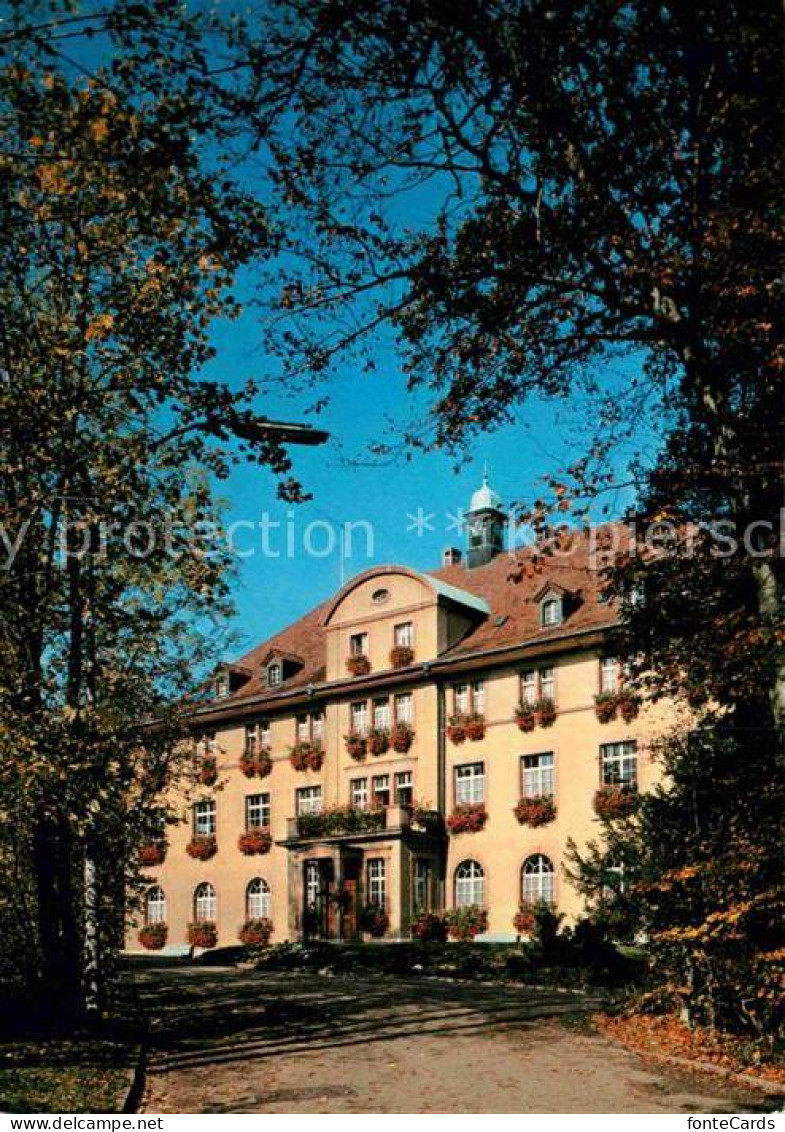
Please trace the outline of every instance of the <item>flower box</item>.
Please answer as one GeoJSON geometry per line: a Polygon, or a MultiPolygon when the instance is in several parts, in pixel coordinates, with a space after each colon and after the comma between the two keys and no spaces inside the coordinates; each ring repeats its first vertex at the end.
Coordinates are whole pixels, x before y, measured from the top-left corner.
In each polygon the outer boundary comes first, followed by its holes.
{"type": "Polygon", "coordinates": [[[318,771],[322,766],[324,755],[320,744],[307,740],[296,742],[290,750],[290,762],[293,768],[298,771],[305,771],[309,770],[318,771]]]}
{"type": "Polygon", "coordinates": [[[215,835],[194,835],[191,839],[186,847],[187,854],[193,858],[204,861],[213,857],[217,851],[217,843],[215,835]]]}
{"type": "Polygon", "coordinates": [[[356,761],[363,761],[366,755],[367,749],[367,741],[365,736],[355,733],[351,733],[345,736],[346,749],[348,754],[356,761]]]}
{"type": "Polygon", "coordinates": [[[272,844],[272,838],[268,827],[254,827],[242,833],[238,839],[238,847],[244,855],[266,854],[270,851],[272,844]]]}
{"type": "Polygon", "coordinates": [[[428,942],[445,942],[447,937],[447,925],[444,915],[433,912],[424,912],[414,916],[411,925],[411,932],[412,938],[428,942]]]}
{"type": "Polygon", "coordinates": [[[139,941],[143,947],[149,950],[159,950],[165,946],[167,940],[168,930],[167,925],[163,923],[152,923],[141,928],[138,935],[139,941]]]}
{"type": "Polygon", "coordinates": [[[414,660],[414,651],[412,647],[404,645],[395,645],[390,652],[390,663],[393,668],[401,668],[406,667],[412,664],[414,660]]]}
{"type": "Polygon", "coordinates": [[[377,756],[385,753],[389,750],[390,744],[390,731],[384,728],[372,728],[369,732],[367,739],[367,748],[371,755],[377,756]]]}
{"type": "Polygon", "coordinates": [[[523,732],[529,732],[533,731],[536,725],[535,710],[534,704],[524,703],[518,705],[515,711],[515,718],[518,728],[523,732]]]}
{"type": "Polygon", "coordinates": [[[447,820],[447,826],[450,832],[454,834],[479,832],[484,828],[488,816],[484,803],[465,803],[457,805],[447,820]]]}
{"type": "Polygon", "coordinates": [[[217,944],[217,929],[215,923],[207,921],[189,924],[187,938],[191,946],[206,949],[214,948],[217,944]]]}
{"type": "Polygon", "coordinates": [[[212,756],[207,756],[202,761],[199,772],[198,779],[201,784],[207,786],[214,785],[218,778],[217,760],[212,756]]]}
{"type": "Polygon", "coordinates": [[[379,831],[385,827],[385,811],[379,808],[363,810],[353,808],[349,806],[335,806],[316,813],[300,815],[297,820],[298,835],[304,838],[327,837],[379,831]]]}
{"type": "Polygon", "coordinates": [[[470,942],[478,935],[486,931],[488,927],[488,915],[486,910],[478,905],[469,905],[449,910],[445,916],[448,933],[450,938],[463,942],[470,942]]]}
{"type": "Polygon", "coordinates": [[[515,816],[520,824],[536,828],[547,824],[554,820],[557,812],[552,794],[521,798],[514,810],[515,816]]]}
{"type": "Polygon", "coordinates": [[[273,931],[273,923],[268,917],[247,919],[240,929],[238,935],[240,942],[247,946],[267,946],[273,931]]]}
{"type": "Polygon", "coordinates": [[[640,708],[640,698],[632,692],[622,690],[618,696],[618,704],[619,712],[624,722],[629,723],[633,721],[638,716],[640,708]]]}
{"type": "Polygon", "coordinates": [[[485,718],[482,715],[476,714],[467,718],[465,724],[465,730],[466,736],[469,740],[476,741],[483,739],[486,732],[485,718]]]}
{"type": "Polygon", "coordinates": [[[535,719],[537,724],[542,727],[549,727],[555,722],[557,715],[555,704],[548,696],[539,700],[535,708],[535,719]]]}
{"type": "Polygon", "coordinates": [[[361,910],[358,920],[358,926],[361,931],[375,938],[382,938],[389,929],[389,917],[385,910],[373,904],[368,904],[361,910]]]}
{"type": "Polygon", "coordinates": [[[629,786],[618,786],[613,785],[600,787],[594,795],[594,808],[596,813],[601,819],[610,820],[627,817],[635,810],[638,800],[637,790],[629,786]]]}
{"type": "Polygon", "coordinates": [[[409,723],[403,721],[399,721],[394,724],[390,734],[390,739],[393,750],[398,753],[404,753],[408,752],[413,743],[414,735],[413,729],[409,723]]]}
{"type": "Polygon", "coordinates": [[[350,674],[355,677],[367,674],[371,672],[371,665],[368,656],[362,655],[357,655],[349,656],[346,661],[346,667],[350,674]]]}
{"type": "Polygon", "coordinates": [[[241,757],[240,764],[240,768],[242,772],[246,777],[251,778],[256,776],[263,778],[270,774],[273,766],[271,754],[268,748],[262,748],[257,752],[246,750],[241,757]]]}
{"type": "Polygon", "coordinates": [[[456,744],[464,743],[466,736],[465,717],[461,716],[452,716],[449,720],[447,728],[447,734],[451,741],[456,744]]]}
{"type": "Polygon", "coordinates": [[[513,925],[516,931],[521,935],[531,936],[535,927],[536,919],[533,905],[522,903],[518,911],[513,918],[513,925]]]}
{"type": "Polygon", "coordinates": [[[598,721],[604,724],[612,721],[616,717],[618,704],[616,693],[607,692],[603,692],[595,696],[595,713],[598,721]]]}
{"type": "Polygon", "coordinates": [[[143,867],[153,867],[162,864],[166,855],[167,845],[165,841],[156,841],[141,846],[138,851],[138,856],[139,864],[143,867]]]}

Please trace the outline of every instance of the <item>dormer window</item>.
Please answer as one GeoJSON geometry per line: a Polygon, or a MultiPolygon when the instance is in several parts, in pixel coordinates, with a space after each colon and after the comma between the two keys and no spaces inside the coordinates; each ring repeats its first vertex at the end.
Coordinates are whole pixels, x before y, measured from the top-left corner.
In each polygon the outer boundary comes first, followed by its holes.
{"type": "Polygon", "coordinates": [[[541,623],[543,627],[548,627],[560,624],[563,618],[561,597],[549,596],[541,604],[541,623]]]}
{"type": "Polygon", "coordinates": [[[218,675],[215,684],[215,694],[217,698],[223,698],[229,695],[230,687],[229,677],[227,673],[222,673],[218,675]]]}
{"type": "Polygon", "coordinates": [[[282,665],[277,662],[269,665],[267,672],[267,683],[269,687],[279,686],[282,682],[282,665]]]}

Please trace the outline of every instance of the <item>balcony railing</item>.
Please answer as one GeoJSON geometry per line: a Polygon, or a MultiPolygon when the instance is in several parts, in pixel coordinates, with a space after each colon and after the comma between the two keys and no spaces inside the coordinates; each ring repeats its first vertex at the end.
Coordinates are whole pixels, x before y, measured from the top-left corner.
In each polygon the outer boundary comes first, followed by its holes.
{"type": "Polygon", "coordinates": [[[395,805],[368,809],[356,809],[349,807],[336,807],[317,813],[304,814],[288,819],[288,840],[303,840],[340,837],[361,837],[366,834],[388,831],[410,830],[417,832],[436,834],[443,831],[443,819],[438,812],[416,807],[395,805]]]}

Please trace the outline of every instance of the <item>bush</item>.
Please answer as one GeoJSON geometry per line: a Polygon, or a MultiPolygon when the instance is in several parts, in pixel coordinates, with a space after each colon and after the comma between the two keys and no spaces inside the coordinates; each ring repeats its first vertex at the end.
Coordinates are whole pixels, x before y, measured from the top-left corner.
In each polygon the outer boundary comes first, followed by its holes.
{"type": "Polygon", "coordinates": [[[434,912],[424,912],[414,918],[411,925],[411,933],[414,939],[423,941],[444,943],[447,938],[447,924],[444,916],[434,912]]]}
{"type": "Polygon", "coordinates": [[[376,938],[379,938],[385,935],[389,927],[389,917],[385,910],[373,904],[367,904],[362,910],[358,918],[358,925],[361,931],[366,932],[376,938]]]}
{"type": "Polygon", "coordinates": [[[472,940],[478,935],[486,931],[488,926],[488,915],[486,910],[478,905],[468,905],[450,910],[446,913],[446,922],[449,936],[453,939],[466,942],[472,940]]]}

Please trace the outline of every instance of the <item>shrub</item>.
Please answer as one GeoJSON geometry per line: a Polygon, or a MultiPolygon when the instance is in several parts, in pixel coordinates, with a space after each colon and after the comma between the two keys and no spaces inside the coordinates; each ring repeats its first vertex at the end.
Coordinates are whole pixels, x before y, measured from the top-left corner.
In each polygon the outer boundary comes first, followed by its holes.
{"type": "Polygon", "coordinates": [[[547,696],[539,700],[535,708],[535,718],[537,723],[543,727],[549,727],[555,722],[557,715],[555,704],[553,700],[547,696]]]}
{"type": "Polygon", "coordinates": [[[637,806],[638,800],[638,793],[633,787],[621,785],[607,785],[599,788],[594,797],[594,809],[600,819],[609,820],[626,817],[633,813],[637,806]]]}
{"type": "Polygon", "coordinates": [[[151,923],[141,928],[138,935],[139,942],[148,950],[158,950],[164,947],[166,943],[168,932],[167,925],[163,923],[151,923]]]}
{"type": "Polygon", "coordinates": [[[152,867],[162,864],[165,858],[167,849],[167,845],[164,840],[160,840],[142,845],[138,851],[138,856],[139,864],[143,867],[152,867]]]}
{"type": "Polygon", "coordinates": [[[414,939],[427,942],[445,942],[447,938],[447,925],[445,916],[434,912],[422,912],[414,917],[411,926],[411,934],[414,939]]]}
{"type": "Polygon", "coordinates": [[[376,938],[384,936],[389,927],[389,917],[385,910],[374,904],[367,904],[362,910],[358,918],[358,925],[360,930],[369,934],[376,938]]]}
{"type": "Polygon", "coordinates": [[[193,858],[204,861],[209,859],[214,856],[217,851],[217,843],[215,835],[194,835],[191,839],[186,847],[187,853],[193,858]]]}
{"type": "Polygon", "coordinates": [[[244,855],[265,854],[270,851],[272,844],[272,838],[268,827],[254,827],[242,833],[238,839],[238,847],[244,855]]]}
{"type": "Polygon", "coordinates": [[[192,946],[207,949],[216,947],[217,943],[217,929],[215,923],[207,921],[188,924],[188,941],[192,946]]]}
{"type": "Polygon", "coordinates": [[[217,768],[217,761],[215,757],[211,756],[207,756],[202,761],[198,778],[201,785],[211,786],[216,782],[218,773],[217,768]]]}
{"type": "Polygon", "coordinates": [[[365,757],[367,748],[367,744],[365,736],[353,732],[345,736],[347,753],[356,761],[362,761],[365,757]]]}
{"type": "Polygon", "coordinates": [[[399,753],[407,753],[411,746],[414,738],[414,733],[413,729],[409,723],[402,721],[394,723],[391,733],[391,743],[393,750],[399,753]]]}
{"type": "Polygon", "coordinates": [[[238,934],[240,941],[247,946],[267,946],[274,929],[272,921],[266,917],[245,920],[238,934]]]}
{"type": "Polygon", "coordinates": [[[529,732],[533,731],[536,725],[535,710],[534,705],[521,703],[515,710],[515,717],[518,728],[524,732],[529,732]]]}
{"type": "Polygon", "coordinates": [[[536,797],[522,797],[514,809],[515,816],[520,824],[535,827],[546,825],[555,819],[557,811],[552,795],[544,795],[536,797]]]}
{"type": "Polygon", "coordinates": [[[372,728],[369,732],[367,740],[367,749],[373,755],[377,756],[383,754],[389,749],[390,743],[390,731],[384,728],[372,728]]]}
{"type": "Polygon", "coordinates": [[[447,821],[447,826],[450,832],[454,834],[478,832],[484,828],[487,820],[487,812],[484,803],[464,803],[456,806],[447,821]]]}
{"type": "Polygon", "coordinates": [[[390,652],[390,663],[393,668],[400,668],[405,667],[413,663],[414,657],[414,650],[410,646],[400,645],[395,645],[390,652]]]}
{"type": "Polygon", "coordinates": [[[364,655],[354,655],[347,658],[346,663],[347,669],[352,676],[358,676],[367,674],[371,672],[371,666],[369,658],[364,655]]]}
{"type": "Polygon", "coordinates": [[[615,719],[617,712],[618,702],[616,694],[611,692],[602,692],[595,696],[595,713],[598,720],[602,723],[607,723],[615,719]]]}
{"type": "Polygon", "coordinates": [[[446,914],[446,923],[449,936],[453,939],[464,942],[468,942],[474,939],[477,935],[487,931],[488,923],[488,915],[486,910],[478,905],[469,905],[449,910],[446,914]]]}
{"type": "Polygon", "coordinates": [[[323,751],[320,744],[307,740],[301,740],[294,744],[290,749],[289,759],[292,766],[296,771],[320,770],[323,762],[323,751]]]}

